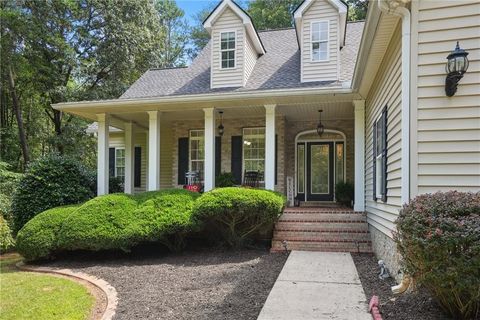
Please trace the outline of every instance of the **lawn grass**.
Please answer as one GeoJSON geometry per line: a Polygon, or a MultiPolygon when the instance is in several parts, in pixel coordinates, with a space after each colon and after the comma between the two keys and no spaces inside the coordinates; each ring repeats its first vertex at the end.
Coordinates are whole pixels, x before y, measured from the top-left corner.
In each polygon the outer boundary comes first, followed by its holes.
{"type": "Polygon", "coordinates": [[[62,319],[82,320],[87,319],[94,304],[94,299],[83,285],[77,283],[70,280],[53,276],[19,271],[15,269],[14,264],[22,259],[18,256],[8,256],[0,259],[0,319],[33,319],[47,319],[51,320],[62,319]]]}

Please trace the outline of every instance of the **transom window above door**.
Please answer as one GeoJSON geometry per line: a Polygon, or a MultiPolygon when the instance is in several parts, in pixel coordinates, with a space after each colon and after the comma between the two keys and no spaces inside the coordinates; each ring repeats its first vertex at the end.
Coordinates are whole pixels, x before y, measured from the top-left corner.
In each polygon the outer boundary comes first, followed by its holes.
{"type": "Polygon", "coordinates": [[[236,38],[236,34],[233,30],[232,32],[222,32],[220,36],[221,62],[221,68],[224,69],[235,68],[235,58],[236,38]]]}
{"type": "Polygon", "coordinates": [[[319,61],[327,61],[329,57],[328,52],[328,47],[329,38],[328,34],[329,30],[329,21],[322,21],[320,22],[311,22],[311,60],[316,62],[319,61]]]}
{"type": "Polygon", "coordinates": [[[256,128],[243,128],[243,167],[244,171],[258,171],[263,174],[265,169],[265,127],[260,127],[256,128]]]}

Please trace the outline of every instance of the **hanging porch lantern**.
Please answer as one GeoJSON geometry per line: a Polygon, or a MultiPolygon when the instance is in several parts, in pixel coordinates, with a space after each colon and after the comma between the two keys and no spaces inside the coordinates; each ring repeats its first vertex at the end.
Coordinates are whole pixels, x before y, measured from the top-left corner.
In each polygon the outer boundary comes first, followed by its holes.
{"type": "Polygon", "coordinates": [[[220,117],[220,125],[218,127],[218,134],[221,136],[223,136],[224,132],[223,119],[223,111],[219,111],[220,117]]]}
{"type": "Polygon", "coordinates": [[[454,96],[457,90],[458,83],[468,68],[469,62],[467,57],[469,53],[464,50],[460,48],[458,40],[454,51],[451,52],[447,57],[446,71],[447,75],[445,85],[445,91],[447,96],[450,97],[454,96]]]}
{"type": "Polygon", "coordinates": [[[319,114],[319,122],[316,129],[318,135],[321,136],[324,132],[325,128],[321,121],[321,115],[323,111],[324,110],[318,110],[319,114]]]}

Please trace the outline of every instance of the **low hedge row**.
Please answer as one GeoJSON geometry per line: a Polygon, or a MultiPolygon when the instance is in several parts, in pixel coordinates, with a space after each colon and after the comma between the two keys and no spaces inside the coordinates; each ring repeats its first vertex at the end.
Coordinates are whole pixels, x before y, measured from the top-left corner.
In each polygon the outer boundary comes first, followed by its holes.
{"type": "Polygon", "coordinates": [[[171,250],[183,249],[185,237],[209,227],[209,232],[217,233],[227,244],[237,246],[249,239],[262,229],[271,227],[282,211],[285,201],[283,196],[270,191],[239,188],[220,188],[201,195],[189,191],[176,189],[142,193],[136,195],[114,194],[97,197],[77,206],[59,207],[42,212],[29,221],[19,232],[17,238],[17,250],[28,260],[47,258],[60,251],[85,250],[101,250],[116,249],[127,251],[141,242],[156,241],[163,243],[171,250]]]}

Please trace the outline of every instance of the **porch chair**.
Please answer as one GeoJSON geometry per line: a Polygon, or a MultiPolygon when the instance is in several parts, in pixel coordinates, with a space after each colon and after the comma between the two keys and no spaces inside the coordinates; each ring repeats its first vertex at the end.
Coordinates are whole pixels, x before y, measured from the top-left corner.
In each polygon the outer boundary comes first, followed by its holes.
{"type": "Polygon", "coordinates": [[[243,186],[245,187],[258,188],[261,180],[261,172],[259,171],[245,171],[244,173],[244,177],[242,185],[243,186]]]}
{"type": "Polygon", "coordinates": [[[200,173],[197,171],[190,171],[185,173],[185,184],[182,189],[184,189],[195,192],[202,192],[203,190],[203,185],[201,184],[200,173]]]}

